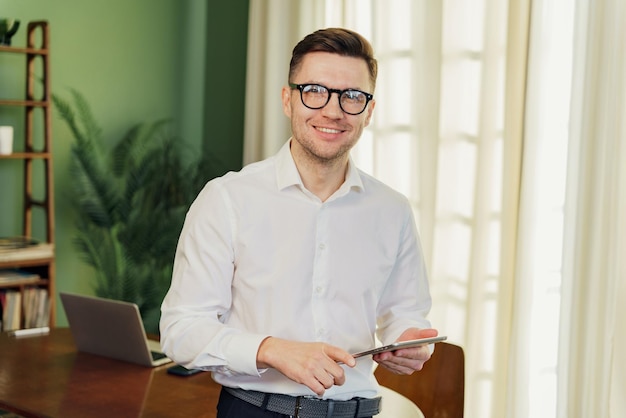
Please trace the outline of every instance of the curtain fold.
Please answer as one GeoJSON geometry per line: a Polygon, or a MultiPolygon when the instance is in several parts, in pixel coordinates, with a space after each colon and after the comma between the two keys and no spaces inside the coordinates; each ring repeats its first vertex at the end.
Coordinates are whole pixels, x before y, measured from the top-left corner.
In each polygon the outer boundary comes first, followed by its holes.
{"type": "Polygon", "coordinates": [[[560,390],[559,417],[621,417],[626,415],[624,391],[624,349],[624,331],[623,316],[618,316],[618,311],[623,311],[626,262],[626,167],[626,75],[626,4],[620,0],[577,1],[578,11],[576,22],[576,50],[571,119],[571,128],[563,269],[568,286],[564,294],[561,351],[562,371],[559,376],[560,390]]]}
{"type": "Polygon", "coordinates": [[[574,8],[568,0],[533,0],[530,16],[529,43],[526,76],[525,106],[523,116],[523,147],[519,205],[517,209],[518,227],[515,239],[515,277],[512,303],[511,344],[508,378],[507,417],[554,417],[556,413],[556,393],[559,318],[562,283],[561,258],[564,199],[568,137],[567,123],[569,116],[572,55],[571,38],[573,31],[574,8]]]}
{"type": "MultiPolygon", "coordinates": [[[[506,65],[507,71],[505,92],[504,123],[502,209],[502,229],[500,255],[501,272],[503,277],[517,278],[517,256],[519,233],[519,214],[521,189],[522,159],[527,83],[528,51],[530,26],[531,0],[511,0],[509,4],[508,17],[508,44],[506,65]]],[[[518,349],[516,343],[528,336],[528,328],[526,324],[516,324],[514,311],[524,305],[523,299],[524,292],[520,293],[515,279],[501,282],[498,294],[498,303],[504,307],[499,318],[496,332],[504,346],[496,363],[501,369],[500,387],[505,388],[498,399],[496,409],[508,417],[513,417],[517,413],[520,417],[528,408],[528,398],[521,389],[528,386],[528,377],[523,367],[518,367],[519,363],[528,364],[528,353],[518,349]]]]}

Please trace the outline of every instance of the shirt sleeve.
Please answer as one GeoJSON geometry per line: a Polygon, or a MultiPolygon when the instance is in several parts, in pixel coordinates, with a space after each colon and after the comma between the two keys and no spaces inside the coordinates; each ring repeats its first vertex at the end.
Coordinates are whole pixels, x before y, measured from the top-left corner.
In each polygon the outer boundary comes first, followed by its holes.
{"type": "Polygon", "coordinates": [[[377,316],[377,338],[385,344],[394,343],[407,328],[430,328],[431,324],[427,317],[431,307],[431,300],[427,272],[417,229],[410,206],[407,201],[405,213],[405,223],[399,238],[398,252],[395,264],[389,279],[379,302],[377,316]]]}
{"type": "Polygon", "coordinates": [[[239,374],[260,375],[256,363],[258,348],[267,335],[260,335],[233,328],[226,325],[232,298],[231,290],[234,268],[234,260],[232,240],[233,232],[233,222],[230,216],[228,201],[224,188],[218,181],[210,181],[189,208],[179,240],[175,256],[171,286],[163,301],[160,321],[161,343],[164,353],[174,361],[186,367],[217,371],[227,375],[239,374]]]}

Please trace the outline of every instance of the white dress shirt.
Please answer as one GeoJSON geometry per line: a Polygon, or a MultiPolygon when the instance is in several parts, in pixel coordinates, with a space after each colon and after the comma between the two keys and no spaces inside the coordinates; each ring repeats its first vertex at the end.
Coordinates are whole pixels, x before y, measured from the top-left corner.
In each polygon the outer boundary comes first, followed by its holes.
{"type": "MultiPolygon", "coordinates": [[[[188,367],[212,370],[215,381],[225,386],[297,396],[314,394],[310,389],[289,379],[274,369],[257,369],[256,358],[260,343],[269,336],[306,342],[322,341],[355,352],[375,346],[375,333],[382,343],[394,342],[409,327],[427,328],[431,325],[426,318],[431,302],[424,262],[411,207],[404,196],[359,170],[350,162],[345,182],[325,203],[304,188],[287,142],[275,156],[208,182],[190,208],[178,243],[171,286],[162,304],[161,339],[164,352],[176,362],[188,367]]],[[[372,356],[358,359],[355,368],[346,367],[346,384],[325,390],[324,398],[343,400],[357,396],[376,397],[378,386],[372,372],[372,356]]]]}

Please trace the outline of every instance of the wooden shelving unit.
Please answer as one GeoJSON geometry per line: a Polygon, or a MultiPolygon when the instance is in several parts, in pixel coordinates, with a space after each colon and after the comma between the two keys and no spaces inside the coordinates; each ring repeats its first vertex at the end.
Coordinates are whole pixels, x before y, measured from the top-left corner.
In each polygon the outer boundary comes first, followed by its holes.
{"type": "MultiPolygon", "coordinates": [[[[49,65],[50,41],[48,22],[44,21],[28,22],[26,47],[0,46],[0,53],[23,54],[26,59],[26,79],[24,99],[0,98],[0,113],[3,107],[23,107],[25,114],[23,139],[15,137],[16,144],[23,140],[23,151],[17,151],[9,155],[0,155],[0,164],[5,160],[23,160],[23,209],[23,236],[29,238],[33,236],[33,208],[40,208],[44,211],[45,225],[45,239],[41,240],[42,246],[51,251],[34,251],[30,248],[19,254],[14,251],[0,251],[0,269],[18,269],[37,274],[41,277],[37,280],[12,281],[7,283],[0,283],[0,291],[17,290],[24,296],[26,289],[33,287],[44,288],[48,291],[49,314],[49,325],[54,324],[56,313],[55,302],[54,211],[51,130],[51,103],[49,65]],[[38,199],[33,196],[35,183],[39,189],[43,189],[43,197],[38,199]],[[33,169],[36,161],[43,162],[43,170],[33,169]],[[37,130],[44,138],[35,138],[36,134],[35,126],[43,128],[37,130]],[[39,60],[41,64],[39,74],[36,70],[39,60]]],[[[21,327],[25,326],[23,317],[21,327]]]]}

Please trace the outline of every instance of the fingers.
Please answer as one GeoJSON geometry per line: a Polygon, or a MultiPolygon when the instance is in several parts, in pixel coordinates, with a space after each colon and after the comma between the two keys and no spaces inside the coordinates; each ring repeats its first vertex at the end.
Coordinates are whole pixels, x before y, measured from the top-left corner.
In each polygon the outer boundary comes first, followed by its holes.
{"type": "Polygon", "coordinates": [[[431,355],[431,351],[428,345],[418,347],[398,350],[391,352],[386,352],[378,354],[374,356],[374,360],[378,362],[385,361],[391,361],[402,362],[403,359],[410,360],[418,360],[424,362],[430,359],[431,355]]]}
{"type": "MultiPolygon", "coordinates": [[[[346,377],[345,376],[345,372],[343,368],[334,362],[328,371],[328,375],[332,381],[331,380],[331,385],[344,385],[346,377]]],[[[325,387],[329,388],[330,386],[325,387]]]]}
{"type": "Polygon", "coordinates": [[[303,343],[270,337],[262,342],[257,353],[257,366],[262,367],[273,367],[289,378],[310,388],[315,394],[322,395],[328,389],[335,385],[343,385],[345,381],[344,369],[337,363],[341,362],[351,367],[355,366],[356,361],[350,354],[340,348],[323,343],[303,343]]]}
{"type": "Polygon", "coordinates": [[[350,354],[346,351],[334,346],[325,345],[324,351],[327,356],[335,363],[342,363],[350,367],[354,367],[356,364],[356,359],[350,354]]]}
{"type": "Polygon", "coordinates": [[[390,360],[382,361],[377,362],[382,366],[387,369],[396,374],[409,375],[413,373],[422,369],[426,361],[424,360],[420,360],[410,359],[402,357],[394,357],[390,360]]]}
{"type": "Polygon", "coordinates": [[[353,368],[356,364],[356,360],[352,355],[337,347],[325,344],[321,344],[322,351],[325,357],[324,361],[315,362],[316,365],[320,366],[316,371],[312,372],[317,382],[313,381],[311,385],[306,385],[319,396],[323,395],[324,391],[335,385],[339,386],[344,384],[346,379],[344,369],[337,363],[342,363],[353,368]]]}
{"type": "MultiPolygon", "coordinates": [[[[320,375],[316,375],[316,379],[324,389],[328,389],[335,385],[337,383],[334,376],[329,373],[321,372],[321,374],[320,375]]],[[[323,395],[323,391],[322,389],[322,393],[323,395]]]]}
{"type": "Polygon", "coordinates": [[[306,367],[302,369],[299,378],[293,379],[305,385],[318,395],[323,395],[326,389],[328,389],[335,385],[343,385],[345,382],[345,373],[342,367],[338,365],[335,361],[328,359],[328,362],[323,362],[311,361],[306,367]]]}
{"type": "MultiPolygon", "coordinates": [[[[431,354],[431,348],[427,345],[418,347],[398,350],[394,352],[386,352],[374,356],[374,360],[387,369],[397,374],[411,374],[422,369],[426,361],[430,360],[431,354]]],[[[421,330],[411,329],[404,333],[399,340],[403,340],[407,335],[418,336],[418,338],[425,338],[438,335],[436,330],[421,330]]]]}

